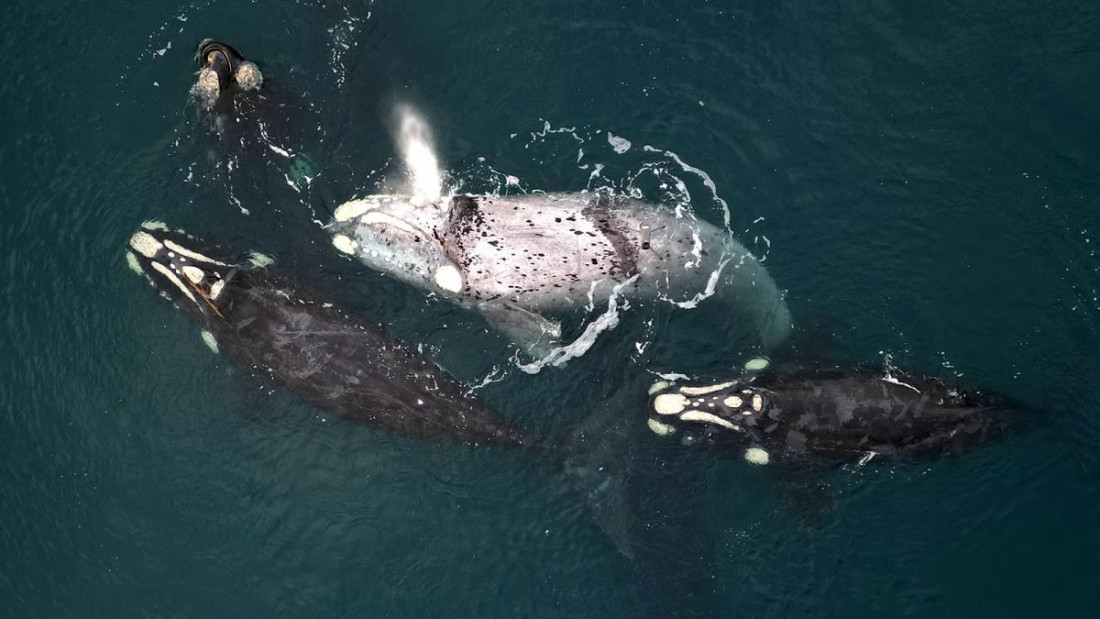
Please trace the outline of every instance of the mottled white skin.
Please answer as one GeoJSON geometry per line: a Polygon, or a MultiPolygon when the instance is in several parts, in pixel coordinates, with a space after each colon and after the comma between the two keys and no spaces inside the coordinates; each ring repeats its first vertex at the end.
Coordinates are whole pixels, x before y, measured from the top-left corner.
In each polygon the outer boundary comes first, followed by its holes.
{"type": "MultiPolygon", "coordinates": [[[[359,249],[354,255],[370,267],[483,312],[492,320],[506,308],[548,318],[576,307],[597,306],[607,301],[615,286],[637,274],[627,293],[634,296],[661,297],[691,309],[709,292],[747,309],[766,349],[780,343],[790,331],[790,315],[775,283],[753,256],[725,232],[705,222],[678,217],[641,201],[618,197],[596,206],[594,194],[536,194],[521,196],[470,196],[451,201],[417,203],[402,196],[372,196],[340,205],[329,232],[355,239],[359,249]],[[453,268],[460,277],[436,277],[453,268]]],[[[518,331],[548,331],[547,324],[525,317],[531,325],[519,325],[518,331]]],[[[508,320],[523,316],[514,312],[503,316],[508,320]]]]}

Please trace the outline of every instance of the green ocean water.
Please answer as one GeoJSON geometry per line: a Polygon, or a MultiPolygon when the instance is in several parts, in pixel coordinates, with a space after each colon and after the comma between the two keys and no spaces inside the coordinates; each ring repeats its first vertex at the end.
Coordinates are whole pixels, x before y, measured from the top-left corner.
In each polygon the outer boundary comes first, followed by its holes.
{"type": "Polygon", "coordinates": [[[493,2],[16,2],[3,10],[0,167],[0,608],[3,616],[1011,616],[1094,613],[1100,544],[1100,305],[1096,231],[1100,223],[1100,5],[1094,2],[493,2]],[[491,190],[512,176],[526,189],[567,190],[634,184],[657,201],[679,180],[699,216],[720,225],[726,203],[733,230],[786,292],[800,348],[832,363],[892,366],[951,377],[1022,401],[1037,420],[1030,432],[939,462],[841,468],[794,480],[740,459],[665,446],[644,432],[625,435],[599,462],[624,472],[635,558],[622,556],[560,465],[519,452],[416,443],[327,418],[285,392],[256,390],[239,369],[207,350],[196,329],[127,270],[122,249],[141,221],[159,219],[230,247],[261,250],[298,269],[468,383],[503,415],[543,436],[563,435],[600,412],[627,415],[653,372],[716,372],[738,363],[738,346],[712,341],[715,316],[635,306],[581,358],[531,375],[516,369],[511,347],[475,316],[334,256],[320,222],[344,199],[377,190],[400,172],[390,129],[395,102],[413,103],[430,123],[450,184],[465,190],[491,190]],[[237,156],[232,129],[219,135],[188,98],[196,46],[205,36],[225,40],[261,64],[271,92],[288,102],[286,132],[269,127],[281,147],[308,154],[311,182],[297,186],[272,153],[237,156]]]}

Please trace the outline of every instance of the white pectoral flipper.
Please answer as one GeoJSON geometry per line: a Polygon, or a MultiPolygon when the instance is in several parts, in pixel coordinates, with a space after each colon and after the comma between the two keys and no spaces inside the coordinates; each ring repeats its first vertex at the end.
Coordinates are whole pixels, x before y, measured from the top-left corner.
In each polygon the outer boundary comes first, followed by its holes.
{"type": "Polygon", "coordinates": [[[561,345],[561,327],[560,323],[509,302],[494,301],[478,303],[476,308],[491,326],[502,333],[530,355],[537,357],[545,356],[552,348],[561,345]]]}

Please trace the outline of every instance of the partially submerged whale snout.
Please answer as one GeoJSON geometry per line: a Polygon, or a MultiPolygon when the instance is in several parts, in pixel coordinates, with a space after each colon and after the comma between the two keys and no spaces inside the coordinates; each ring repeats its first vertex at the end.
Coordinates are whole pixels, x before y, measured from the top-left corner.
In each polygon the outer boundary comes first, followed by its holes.
{"type": "Polygon", "coordinates": [[[193,248],[196,241],[184,233],[170,231],[165,225],[158,222],[146,222],[129,240],[126,260],[131,269],[147,277],[152,285],[161,291],[162,295],[177,303],[184,312],[205,318],[219,313],[217,302],[225,286],[236,273],[238,266],[214,259],[193,248]]]}
{"type": "Polygon", "coordinates": [[[201,67],[197,75],[197,80],[191,91],[206,108],[211,107],[223,91],[235,84],[245,91],[255,90],[261,87],[263,80],[262,74],[254,63],[247,60],[234,48],[226,44],[209,39],[204,39],[197,50],[196,59],[201,67]]]}
{"type": "Polygon", "coordinates": [[[462,274],[448,254],[438,235],[438,230],[448,217],[450,202],[434,200],[419,201],[407,196],[389,195],[375,195],[347,202],[336,208],[330,230],[335,248],[361,260],[371,268],[395,277],[412,285],[450,295],[457,295],[463,291],[464,285],[462,274]]]}
{"type": "Polygon", "coordinates": [[[1021,414],[978,392],[966,391],[939,378],[916,375],[889,376],[864,370],[850,372],[813,370],[784,374],[768,371],[755,376],[707,385],[679,386],[660,382],[650,391],[648,426],[658,435],[683,437],[686,442],[704,442],[743,449],[746,461],[763,465],[776,458],[866,462],[878,456],[897,459],[939,457],[997,438],[1019,425],[1021,414]]]}

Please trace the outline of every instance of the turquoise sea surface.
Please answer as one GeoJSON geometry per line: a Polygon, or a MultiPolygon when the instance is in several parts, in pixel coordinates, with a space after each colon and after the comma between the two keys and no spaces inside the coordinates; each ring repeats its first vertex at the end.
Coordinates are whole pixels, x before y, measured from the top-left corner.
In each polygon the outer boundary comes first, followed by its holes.
{"type": "Polygon", "coordinates": [[[0,18],[0,119],[0,514],[0,616],[363,616],[367,617],[650,616],[1086,616],[1095,612],[1100,563],[1100,11],[1097,1],[849,2],[565,1],[117,1],[112,3],[13,0],[0,18]],[[713,312],[635,301],[585,354],[561,366],[525,373],[516,350],[477,315],[339,257],[321,226],[343,200],[389,189],[404,172],[393,141],[393,109],[412,104],[429,124],[448,187],[469,192],[631,190],[660,205],[687,204],[700,219],[729,227],[785,291],[795,326],[789,345],[828,364],[897,368],[940,375],[1021,401],[1035,421],[1027,431],[974,451],[932,462],[854,465],[790,475],[740,458],[662,441],[645,429],[644,389],[659,373],[722,376],[755,351],[721,334],[737,330],[713,312]],[[207,349],[196,328],[127,269],[124,252],[129,236],[146,220],[165,221],[230,249],[268,254],[445,368],[510,420],[541,436],[565,437],[600,414],[630,421],[631,432],[606,435],[596,454],[575,446],[570,465],[515,450],[420,443],[328,417],[283,390],[256,389],[246,371],[207,349]],[[206,36],[229,42],[260,65],[279,112],[265,134],[296,157],[294,168],[274,149],[243,148],[232,117],[221,127],[189,99],[197,45],[206,36]],[[627,558],[567,469],[579,463],[615,477],[622,506],[610,528],[625,531],[634,550],[627,558]]]}

